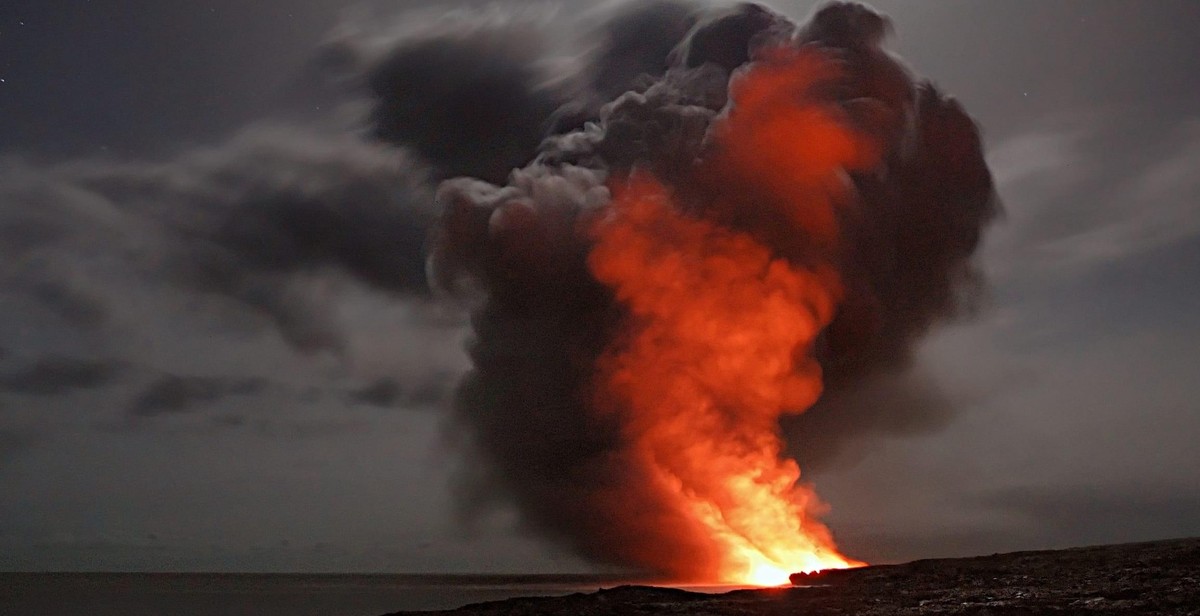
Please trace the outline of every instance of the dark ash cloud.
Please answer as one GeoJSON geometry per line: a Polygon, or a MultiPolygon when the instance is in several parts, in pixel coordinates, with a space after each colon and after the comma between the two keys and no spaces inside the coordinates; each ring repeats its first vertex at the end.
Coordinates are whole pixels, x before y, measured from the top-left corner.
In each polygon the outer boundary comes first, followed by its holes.
{"type": "Polygon", "coordinates": [[[765,46],[774,41],[782,42],[792,35],[795,27],[790,20],[764,6],[753,3],[740,3],[732,7],[721,10],[703,20],[673,51],[676,63],[689,68],[696,68],[708,64],[714,65],[727,72],[731,72],[749,62],[754,49],[765,46]]]}
{"type": "Polygon", "coordinates": [[[128,410],[129,415],[140,418],[148,418],[191,411],[202,405],[212,404],[230,396],[249,396],[262,392],[268,384],[264,379],[250,378],[236,379],[212,377],[184,376],[168,374],[156,379],[139,394],[131,403],[128,410]]]}
{"type": "MultiPolygon", "coordinates": [[[[595,410],[586,394],[596,360],[619,332],[624,309],[588,269],[587,215],[609,203],[608,183],[643,168],[676,187],[689,211],[753,235],[784,258],[803,261],[807,241],[759,204],[751,181],[697,171],[716,156],[709,129],[727,108],[730,81],[768,45],[817,46],[837,57],[847,73],[830,95],[861,129],[888,146],[882,167],[850,177],[860,200],[843,221],[847,246],[835,257],[846,282],[846,299],[817,349],[828,389],[817,406],[783,425],[793,455],[806,465],[832,462],[844,447],[871,435],[917,433],[945,426],[953,411],[936,387],[910,371],[912,349],[934,324],[969,312],[980,279],[971,262],[983,229],[997,208],[977,129],[963,108],[879,46],[889,22],[873,11],[848,3],[831,3],[802,27],[763,6],[748,4],[713,10],[678,1],[629,2],[589,23],[514,13],[437,19],[376,38],[348,30],[329,41],[320,60],[370,99],[364,134],[254,125],[218,146],[190,149],[163,163],[96,161],[40,167],[7,163],[0,171],[0,249],[10,261],[43,263],[36,276],[4,271],[21,291],[83,328],[100,328],[120,298],[79,264],[127,264],[120,274],[222,299],[263,318],[298,352],[345,351],[347,338],[338,300],[349,285],[362,285],[396,302],[428,302],[429,287],[468,298],[475,334],[467,349],[474,366],[453,395],[452,421],[469,456],[462,492],[464,511],[481,511],[498,502],[516,503],[526,528],[596,561],[654,569],[658,552],[686,553],[696,547],[669,533],[674,515],[624,452],[621,424],[595,410]]],[[[191,412],[231,397],[261,394],[265,381],[166,374],[147,385],[125,409],[133,419],[191,412]]],[[[438,405],[449,397],[444,384],[389,375],[341,394],[351,403],[385,407],[438,405]]],[[[256,423],[231,413],[213,418],[213,425],[233,427],[256,423]]],[[[319,435],[339,427],[316,421],[294,432],[319,435]]]]}
{"type": "Polygon", "coordinates": [[[668,71],[671,64],[670,54],[696,23],[703,11],[694,3],[669,0],[644,0],[627,3],[605,19],[594,35],[598,42],[589,63],[591,88],[602,104],[607,102],[636,87],[641,82],[645,86],[668,71]]]}
{"type": "Polygon", "coordinates": [[[935,383],[918,370],[873,372],[850,383],[828,389],[818,402],[801,416],[784,418],[790,456],[797,460],[805,470],[814,471],[832,464],[852,463],[871,437],[885,436],[902,437],[933,432],[948,425],[956,414],[958,401],[950,399],[935,383]]]}
{"type": "Polygon", "coordinates": [[[442,177],[469,175],[502,181],[512,169],[523,165],[541,140],[547,119],[567,98],[565,81],[555,82],[553,71],[543,60],[549,55],[549,43],[544,31],[547,18],[531,12],[512,12],[497,9],[447,14],[415,11],[407,15],[407,24],[421,22],[421,26],[395,25],[380,29],[377,24],[347,24],[323,47],[321,61],[366,93],[373,103],[369,121],[374,138],[412,148],[442,177]]]}
{"type": "Polygon", "coordinates": [[[786,419],[783,427],[791,452],[806,463],[830,463],[844,447],[869,435],[918,433],[944,427],[953,411],[936,387],[909,372],[914,346],[936,323],[969,313],[982,280],[972,261],[983,231],[999,209],[977,127],[961,106],[880,47],[889,22],[874,11],[853,3],[831,3],[801,27],[764,7],[747,4],[702,16],[670,55],[675,64],[660,78],[636,85],[600,109],[595,121],[545,141],[536,158],[501,187],[470,178],[444,182],[437,195],[443,211],[429,263],[434,285],[472,297],[474,336],[468,348],[475,369],[460,383],[454,417],[469,444],[470,472],[464,479],[467,511],[485,510],[495,500],[515,502],[527,527],[594,560],[652,569],[663,568],[664,556],[703,549],[669,530],[679,526],[647,477],[627,455],[618,418],[595,410],[589,394],[597,359],[620,332],[623,308],[587,267],[591,239],[579,230],[609,201],[608,183],[641,168],[672,186],[687,210],[748,234],[786,260],[804,264],[814,250],[807,234],[779,214],[784,210],[751,179],[722,175],[708,127],[726,109],[729,81],[766,46],[783,44],[823,49],[838,59],[846,75],[828,94],[858,126],[886,146],[880,167],[851,175],[858,199],[839,219],[843,244],[833,256],[847,294],[815,350],[825,376],[826,394],[810,412],[786,419]]]}
{"type": "Polygon", "coordinates": [[[532,8],[432,16],[415,13],[410,18],[427,22],[421,27],[400,28],[398,32],[369,33],[349,26],[325,44],[322,62],[341,72],[372,98],[369,120],[373,137],[410,148],[430,163],[438,177],[468,176],[498,184],[536,155],[543,139],[575,130],[599,118],[603,105],[628,91],[647,88],[669,70],[672,52],[705,11],[696,4],[672,0],[655,0],[648,2],[626,2],[594,11],[589,17],[572,19],[532,8]],[[564,47],[561,39],[573,39],[564,47]]]}
{"type": "Polygon", "coordinates": [[[113,383],[125,368],[124,362],[115,361],[100,361],[58,356],[42,358],[31,364],[10,372],[0,375],[0,392],[34,396],[53,396],[66,394],[79,390],[97,389],[113,383]]]}
{"type": "Polygon", "coordinates": [[[410,385],[394,377],[385,377],[377,379],[361,388],[348,391],[347,396],[352,403],[381,407],[414,407],[437,406],[446,401],[450,395],[454,378],[453,374],[435,373],[410,385]]]}

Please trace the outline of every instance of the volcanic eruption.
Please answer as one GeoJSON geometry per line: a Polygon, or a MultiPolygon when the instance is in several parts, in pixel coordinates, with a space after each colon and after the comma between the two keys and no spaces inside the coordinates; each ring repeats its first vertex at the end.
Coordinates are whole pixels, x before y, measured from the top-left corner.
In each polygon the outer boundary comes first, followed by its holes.
{"type": "Polygon", "coordinates": [[[654,40],[623,54],[613,45],[595,55],[594,85],[543,118],[541,144],[503,186],[465,176],[445,181],[437,193],[442,215],[430,245],[429,272],[434,287],[468,302],[474,334],[467,347],[474,366],[456,390],[453,423],[471,456],[463,502],[478,509],[495,500],[515,503],[527,528],[592,560],[685,581],[780,584],[793,572],[861,565],[840,553],[819,517],[825,508],[789,453],[806,448],[806,439],[839,439],[838,428],[815,434],[803,427],[803,413],[840,411],[829,399],[878,374],[904,370],[913,346],[935,321],[960,312],[980,279],[970,260],[997,205],[977,128],[961,107],[880,47],[890,27],[886,18],[857,3],[824,4],[803,26],[753,3],[708,12],[673,3],[652,2],[621,17],[626,30],[654,40]]]}

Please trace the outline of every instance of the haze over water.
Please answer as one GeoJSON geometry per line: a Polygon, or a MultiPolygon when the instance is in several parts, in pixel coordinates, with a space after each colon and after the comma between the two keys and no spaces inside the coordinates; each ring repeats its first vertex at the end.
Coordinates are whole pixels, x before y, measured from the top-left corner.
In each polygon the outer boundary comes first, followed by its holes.
{"type": "Polygon", "coordinates": [[[524,596],[544,596],[586,592],[634,582],[631,578],[577,575],[384,575],[175,573],[0,573],[0,614],[11,616],[238,616],[377,616],[395,611],[447,609],[468,604],[524,596]]]}

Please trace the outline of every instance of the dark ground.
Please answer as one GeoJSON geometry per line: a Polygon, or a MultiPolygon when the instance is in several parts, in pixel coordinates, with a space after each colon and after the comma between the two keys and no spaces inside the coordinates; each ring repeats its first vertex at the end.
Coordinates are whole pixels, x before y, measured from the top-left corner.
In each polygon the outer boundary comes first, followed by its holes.
{"type": "Polygon", "coordinates": [[[730,615],[749,616],[795,614],[810,616],[839,614],[878,615],[888,614],[1025,615],[1054,613],[1069,614],[1200,614],[1200,538],[1133,544],[1005,554],[968,558],[931,560],[834,572],[808,581],[812,586],[738,591],[717,595],[695,593],[667,588],[629,586],[561,597],[516,599],[471,605],[450,611],[424,613],[462,616],[504,614],[523,615],[730,615]]]}

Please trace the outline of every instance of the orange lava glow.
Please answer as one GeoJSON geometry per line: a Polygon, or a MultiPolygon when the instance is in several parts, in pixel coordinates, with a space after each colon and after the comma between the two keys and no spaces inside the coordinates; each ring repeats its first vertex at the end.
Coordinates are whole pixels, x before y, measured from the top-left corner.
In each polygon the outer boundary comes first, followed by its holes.
{"type": "MultiPolygon", "coordinates": [[[[614,182],[612,207],[592,227],[596,241],[588,262],[595,276],[612,288],[628,312],[623,335],[609,347],[599,366],[595,388],[602,407],[621,414],[632,456],[647,470],[680,518],[701,535],[696,542],[712,549],[687,557],[712,561],[680,563],[677,574],[695,581],[770,586],[788,583],[789,573],[863,565],[840,554],[828,529],[816,518],[824,509],[794,460],[783,458],[778,418],[807,409],[822,392],[821,370],[813,356],[814,341],[834,315],[842,288],[831,260],[811,259],[800,265],[776,255],[750,233],[734,230],[681,210],[669,188],[643,172],[614,182]]],[[[756,64],[732,84],[733,108],[714,128],[712,164],[723,174],[752,182],[796,229],[795,235],[826,248],[837,241],[837,211],[849,192],[845,170],[872,165],[877,147],[849,127],[836,106],[812,92],[836,71],[814,54],[790,53],[756,64]]]]}

